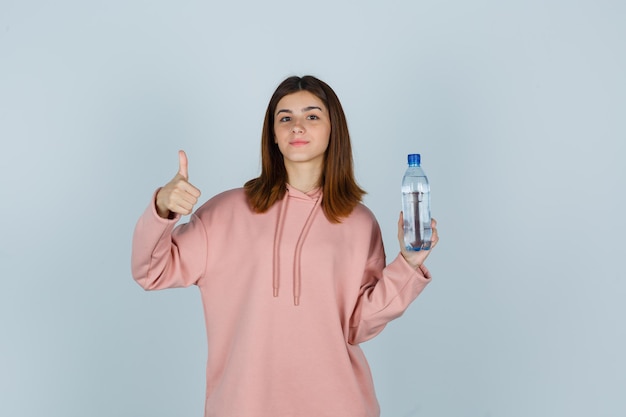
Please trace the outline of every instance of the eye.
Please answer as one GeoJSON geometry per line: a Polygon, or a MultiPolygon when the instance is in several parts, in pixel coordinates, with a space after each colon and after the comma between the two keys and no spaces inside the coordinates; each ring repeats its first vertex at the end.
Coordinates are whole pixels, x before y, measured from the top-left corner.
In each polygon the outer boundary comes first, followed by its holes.
{"type": "Polygon", "coordinates": [[[291,117],[287,116],[285,116],[281,118],[280,117],[279,122],[287,122],[291,120],[291,117]]]}
{"type": "Polygon", "coordinates": [[[310,120],[318,120],[320,119],[319,116],[312,114],[313,115],[309,115],[307,118],[310,120]]]}

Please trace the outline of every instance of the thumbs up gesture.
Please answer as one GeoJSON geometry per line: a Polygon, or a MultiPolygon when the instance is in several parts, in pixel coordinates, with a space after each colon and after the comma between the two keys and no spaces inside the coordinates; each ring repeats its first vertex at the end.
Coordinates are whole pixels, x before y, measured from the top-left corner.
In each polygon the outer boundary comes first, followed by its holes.
{"type": "Polygon", "coordinates": [[[195,204],[196,204],[201,192],[188,181],[188,162],[187,157],[184,151],[179,150],[179,170],[172,180],[159,190],[156,197],[156,209],[160,217],[165,218],[169,218],[174,214],[187,215],[191,213],[195,204]]]}

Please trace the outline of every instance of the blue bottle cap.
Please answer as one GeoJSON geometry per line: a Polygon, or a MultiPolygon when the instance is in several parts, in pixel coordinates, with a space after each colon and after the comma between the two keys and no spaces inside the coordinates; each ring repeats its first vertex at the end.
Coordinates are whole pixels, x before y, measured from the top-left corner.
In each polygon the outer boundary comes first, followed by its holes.
{"type": "Polygon", "coordinates": [[[411,166],[420,166],[421,160],[420,154],[409,154],[408,157],[408,165],[411,166]]]}

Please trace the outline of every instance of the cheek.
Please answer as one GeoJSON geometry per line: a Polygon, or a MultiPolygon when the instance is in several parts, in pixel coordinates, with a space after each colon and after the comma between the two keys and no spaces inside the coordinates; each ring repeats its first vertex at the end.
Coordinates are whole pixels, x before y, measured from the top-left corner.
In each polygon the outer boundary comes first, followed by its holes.
{"type": "Polygon", "coordinates": [[[284,136],[284,135],[279,127],[275,127],[273,132],[274,142],[274,143],[278,143],[281,137],[284,136]]]}
{"type": "Polygon", "coordinates": [[[326,140],[327,146],[330,141],[330,137],[331,131],[329,127],[325,132],[325,134],[324,132],[326,140]]]}
{"type": "Polygon", "coordinates": [[[274,126],[274,137],[276,141],[283,137],[287,134],[289,133],[289,128],[284,125],[274,126]]]}

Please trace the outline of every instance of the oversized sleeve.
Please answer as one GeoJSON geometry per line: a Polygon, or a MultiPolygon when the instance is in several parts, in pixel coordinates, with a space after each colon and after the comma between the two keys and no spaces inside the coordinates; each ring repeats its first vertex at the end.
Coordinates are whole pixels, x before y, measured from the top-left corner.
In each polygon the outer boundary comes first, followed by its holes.
{"type": "Polygon", "coordinates": [[[409,305],[422,291],[431,280],[431,274],[423,264],[417,271],[413,269],[400,254],[386,268],[384,255],[369,259],[365,267],[363,280],[356,306],[351,318],[348,343],[357,344],[369,340],[381,332],[388,322],[401,316],[409,305]]]}
{"type": "Polygon", "coordinates": [[[154,196],[152,201],[137,222],[133,235],[132,243],[131,268],[133,277],[141,287],[147,290],[181,287],[186,287],[197,283],[204,274],[206,268],[207,250],[206,230],[201,220],[195,212],[188,223],[175,226],[179,216],[172,219],[162,219],[156,212],[154,196]]]}

